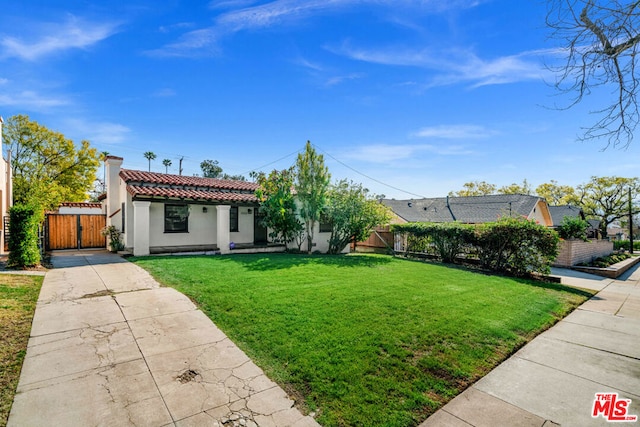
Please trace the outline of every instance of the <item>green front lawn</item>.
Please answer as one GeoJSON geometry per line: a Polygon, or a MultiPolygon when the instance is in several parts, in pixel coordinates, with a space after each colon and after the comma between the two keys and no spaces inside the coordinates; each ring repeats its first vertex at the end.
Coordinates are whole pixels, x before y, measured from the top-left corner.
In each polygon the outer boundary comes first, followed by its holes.
{"type": "Polygon", "coordinates": [[[36,304],[43,280],[43,276],[31,276],[0,274],[0,426],[6,425],[26,351],[36,304]]]}
{"type": "Polygon", "coordinates": [[[318,421],[325,426],[415,426],[537,334],[564,316],[591,295],[587,292],[551,284],[481,274],[460,269],[378,255],[316,256],[276,254],[206,257],[153,257],[133,259],[136,263],[149,271],[163,284],[174,287],[196,301],[207,315],[275,381],[297,400],[303,410],[315,412],[318,421]]]}

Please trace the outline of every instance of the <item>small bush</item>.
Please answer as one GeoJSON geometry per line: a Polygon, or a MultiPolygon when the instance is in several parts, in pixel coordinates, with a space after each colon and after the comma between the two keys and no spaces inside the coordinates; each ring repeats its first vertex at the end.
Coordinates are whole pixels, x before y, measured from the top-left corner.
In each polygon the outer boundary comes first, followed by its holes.
{"type": "Polygon", "coordinates": [[[15,205],[9,211],[9,240],[8,244],[10,253],[9,253],[7,266],[13,268],[26,268],[36,266],[40,264],[41,258],[38,243],[38,227],[41,221],[40,209],[33,206],[15,205]]]}
{"type": "Polygon", "coordinates": [[[109,246],[110,244],[111,251],[118,252],[116,251],[121,251],[125,249],[124,243],[122,241],[122,234],[119,229],[112,225],[104,227],[101,231],[101,235],[109,237],[110,241],[109,246]]]}
{"type": "Polygon", "coordinates": [[[476,229],[476,244],[478,248],[480,261],[482,266],[494,271],[509,273],[518,276],[524,276],[531,272],[546,274],[550,272],[551,263],[557,258],[559,237],[556,232],[531,220],[523,218],[503,218],[497,222],[484,224],[476,229]]]}
{"type": "Polygon", "coordinates": [[[601,268],[605,268],[617,263],[625,260],[631,258],[631,255],[627,253],[616,253],[603,257],[598,258],[589,263],[581,263],[577,265],[583,266],[587,266],[601,268]]]}
{"type": "Polygon", "coordinates": [[[574,238],[584,240],[582,241],[587,241],[587,230],[589,225],[588,222],[580,218],[574,217],[565,217],[562,222],[562,224],[558,227],[557,231],[561,239],[570,239],[574,238]]]}
{"type": "MultiPolygon", "coordinates": [[[[629,250],[629,240],[617,240],[613,241],[614,245],[614,250],[629,250]]],[[[634,238],[634,251],[639,251],[640,253],[640,240],[635,240],[634,238]]]]}

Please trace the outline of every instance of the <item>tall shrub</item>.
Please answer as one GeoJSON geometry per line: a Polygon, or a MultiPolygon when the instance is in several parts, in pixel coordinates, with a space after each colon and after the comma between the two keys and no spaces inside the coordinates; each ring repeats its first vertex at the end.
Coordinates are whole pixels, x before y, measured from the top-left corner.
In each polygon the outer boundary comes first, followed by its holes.
{"type": "Polygon", "coordinates": [[[14,268],[21,268],[32,267],[40,264],[41,259],[38,244],[38,226],[41,220],[40,209],[30,205],[14,205],[9,212],[10,219],[9,226],[9,240],[8,244],[9,248],[8,266],[14,268]]]}
{"type": "Polygon", "coordinates": [[[531,272],[537,272],[545,274],[549,273],[551,265],[557,256],[559,238],[556,232],[531,220],[523,218],[503,218],[497,222],[485,224],[478,227],[476,233],[476,245],[478,249],[480,261],[482,266],[494,271],[510,273],[519,276],[523,276],[531,272]]]}
{"type": "Polygon", "coordinates": [[[580,239],[584,241],[588,241],[587,236],[587,230],[589,225],[587,221],[580,218],[574,217],[565,217],[560,225],[557,230],[557,231],[561,239],[570,239],[575,238],[580,239]]]}

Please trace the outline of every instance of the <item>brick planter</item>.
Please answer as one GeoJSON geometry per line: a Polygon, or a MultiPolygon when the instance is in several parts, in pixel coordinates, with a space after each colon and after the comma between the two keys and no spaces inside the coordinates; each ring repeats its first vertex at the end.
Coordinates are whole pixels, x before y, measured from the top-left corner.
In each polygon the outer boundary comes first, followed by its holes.
{"type": "Polygon", "coordinates": [[[557,267],[571,267],[579,263],[586,262],[590,262],[597,258],[607,256],[613,252],[613,242],[602,240],[593,240],[585,242],[581,240],[575,240],[561,240],[559,247],[559,254],[553,265],[557,267]]]}

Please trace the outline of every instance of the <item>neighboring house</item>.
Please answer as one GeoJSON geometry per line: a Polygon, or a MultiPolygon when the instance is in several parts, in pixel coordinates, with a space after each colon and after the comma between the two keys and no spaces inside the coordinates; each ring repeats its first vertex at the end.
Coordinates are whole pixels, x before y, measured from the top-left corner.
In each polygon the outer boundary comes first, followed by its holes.
{"type": "MultiPolygon", "coordinates": [[[[260,247],[264,249],[268,244],[268,230],[261,225],[261,218],[258,213],[259,203],[254,193],[258,186],[253,182],[225,180],[121,169],[123,158],[112,156],[106,156],[106,197],[102,200],[107,218],[107,225],[113,225],[122,232],[124,245],[136,255],[160,253],[199,251],[217,251],[224,253],[260,247]]],[[[317,244],[315,248],[320,251],[327,251],[329,233],[320,229],[320,224],[316,224],[316,236],[317,244]]],[[[284,250],[284,246],[272,247],[271,250],[284,250]]]]}
{"type": "MultiPolygon", "coordinates": [[[[7,235],[8,229],[8,225],[9,209],[13,206],[12,189],[12,178],[13,180],[11,165],[11,153],[8,153],[6,161],[3,156],[0,156],[0,213],[2,216],[3,222],[0,231],[0,254],[4,254],[8,243],[7,235]]],[[[0,115],[0,141],[2,141],[2,128],[4,121],[0,115]]]]}
{"type": "Polygon", "coordinates": [[[611,223],[607,228],[607,237],[611,240],[629,240],[629,229],[621,227],[619,223],[611,223]]]}
{"type": "MultiPolygon", "coordinates": [[[[562,206],[549,206],[549,210],[551,214],[553,223],[553,229],[558,228],[563,222],[565,218],[578,218],[584,220],[586,220],[583,210],[578,207],[570,205],[564,205],[562,206]]],[[[600,239],[599,225],[601,223],[597,220],[587,220],[588,224],[587,233],[587,238],[592,239],[600,239]]]]}
{"type": "Polygon", "coordinates": [[[481,196],[432,198],[403,200],[383,199],[382,203],[389,207],[396,216],[395,223],[416,222],[458,222],[470,224],[493,222],[503,217],[524,217],[535,221],[546,226],[552,226],[553,222],[547,203],[543,198],[528,195],[512,194],[500,194],[481,196]]]}

